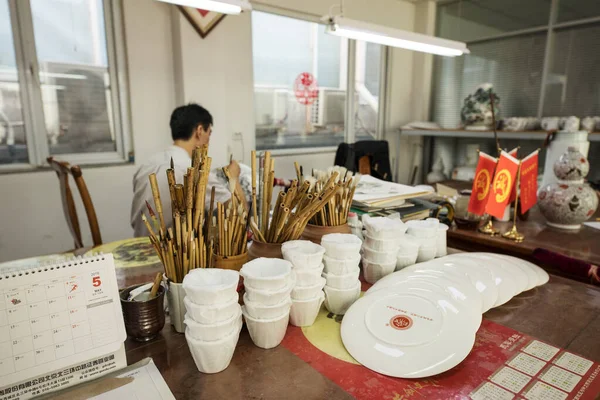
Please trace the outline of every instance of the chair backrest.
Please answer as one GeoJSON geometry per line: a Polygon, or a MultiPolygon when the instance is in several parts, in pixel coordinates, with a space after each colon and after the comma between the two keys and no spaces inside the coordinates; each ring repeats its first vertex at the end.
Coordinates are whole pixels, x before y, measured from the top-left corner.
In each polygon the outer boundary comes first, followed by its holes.
{"type": "Polygon", "coordinates": [[[368,174],[382,180],[392,181],[391,167],[389,157],[389,149],[388,142],[383,140],[370,140],[366,141],[360,141],[353,144],[341,143],[338,147],[335,158],[334,165],[346,167],[349,171],[358,172],[362,174],[368,174]]]}
{"type": "Polygon", "coordinates": [[[59,181],[59,185],[63,210],[69,229],[74,240],[74,244],[76,249],[84,247],[82,240],[80,227],[76,208],[69,182],[69,174],[73,177],[81,197],[87,215],[94,246],[102,244],[101,235],[94,207],[88,190],[83,177],[80,166],[70,166],[67,162],[55,160],[53,157],[48,157],[47,160],[51,167],[56,173],[59,181]]]}

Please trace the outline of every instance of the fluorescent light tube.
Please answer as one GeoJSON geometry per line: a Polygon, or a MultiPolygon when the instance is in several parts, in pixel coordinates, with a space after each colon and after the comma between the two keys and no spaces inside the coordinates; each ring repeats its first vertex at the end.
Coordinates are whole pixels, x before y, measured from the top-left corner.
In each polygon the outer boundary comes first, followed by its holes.
{"type": "Polygon", "coordinates": [[[329,23],[325,31],[330,34],[351,39],[366,41],[394,47],[452,57],[470,53],[465,43],[407,31],[391,28],[381,26],[336,16],[337,17],[323,17],[329,23]]]}
{"type": "Polygon", "coordinates": [[[204,10],[217,12],[225,14],[239,14],[243,11],[251,10],[252,8],[250,4],[247,0],[158,0],[164,2],[178,5],[191,7],[204,10]]]}

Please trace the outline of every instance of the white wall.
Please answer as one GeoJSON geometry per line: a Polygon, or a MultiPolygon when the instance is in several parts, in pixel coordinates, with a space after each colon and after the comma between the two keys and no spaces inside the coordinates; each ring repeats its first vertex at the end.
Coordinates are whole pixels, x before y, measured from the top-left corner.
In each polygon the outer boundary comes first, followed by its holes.
{"type": "MultiPolygon", "coordinates": [[[[172,5],[154,0],[122,0],[129,79],[131,130],[135,153],[135,165],[85,168],[84,175],[96,209],[104,242],[131,237],[129,217],[132,194],[131,180],[137,166],[152,154],[170,143],[168,121],[172,109],[183,102],[196,101],[206,106],[215,118],[215,132],[211,140],[210,152],[215,166],[225,164],[231,151],[237,159],[248,160],[250,150],[254,148],[254,126],[250,15],[228,16],[203,40],[172,5]]],[[[57,181],[52,172],[40,172],[0,175],[1,199],[0,220],[4,229],[0,229],[0,261],[71,250],[73,244],[62,213],[57,181]]],[[[390,63],[389,107],[385,130],[394,129],[413,119],[414,110],[411,106],[411,92],[421,87],[413,84],[413,71],[419,68],[412,52],[393,49],[390,63]]],[[[348,17],[408,30],[414,30],[417,6],[409,1],[397,0],[353,0],[345,2],[344,14],[348,17]]],[[[325,168],[333,164],[334,152],[276,157],[276,170],[278,177],[294,178],[293,161],[316,168],[325,168]]],[[[327,14],[331,3],[318,0],[266,0],[264,4],[315,15],[327,14]]],[[[85,244],[92,244],[85,214],[79,204],[79,217],[85,244]]],[[[403,146],[401,154],[403,160],[409,159],[412,149],[403,146]]],[[[395,154],[394,142],[390,151],[395,154]]],[[[76,202],[79,197],[74,187],[76,202]]]]}

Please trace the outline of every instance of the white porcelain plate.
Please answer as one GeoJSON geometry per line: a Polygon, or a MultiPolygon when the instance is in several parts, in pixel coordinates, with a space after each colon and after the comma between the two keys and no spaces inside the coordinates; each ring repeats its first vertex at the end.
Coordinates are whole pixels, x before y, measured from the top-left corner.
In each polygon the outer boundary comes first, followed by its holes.
{"type": "Polygon", "coordinates": [[[367,290],[366,295],[370,294],[382,289],[392,287],[399,283],[404,283],[418,281],[419,287],[426,288],[449,295],[462,309],[458,311],[471,314],[474,325],[471,329],[474,331],[478,330],[482,321],[482,315],[479,308],[473,298],[468,295],[463,283],[459,283],[447,276],[440,276],[439,274],[422,272],[417,271],[413,273],[395,273],[388,275],[380,280],[367,290]]]}
{"type": "Polygon", "coordinates": [[[355,359],[368,368],[384,375],[403,378],[420,378],[435,375],[448,370],[459,364],[469,353],[474,345],[475,333],[471,328],[474,324],[469,314],[460,312],[457,302],[447,295],[434,290],[422,288],[417,281],[411,281],[376,291],[357,300],[349,309],[343,319],[341,329],[341,336],[344,346],[355,359]]]}
{"type": "Polygon", "coordinates": [[[474,252],[476,253],[467,253],[472,257],[482,260],[488,263],[494,264],[499,267],[509,271],[509,272],[514,279],[517,292],[516,295],[526,290],[529,285],[529,280],[528,276],[520,266],[512,261],[501,257],[497,257],[497,255],[492,253],[474,252]]]}
{"type": "Polygon", "coordinates": [[[427,262],[441,267],[447,270],[451,270],[466,275],[472,284],[482,297],[482,312],[484,313],[494,306],[498,298],[498,289],[496,285],[494,277],[488,269],[480,267],[479,263],[468,259],[447,259],[447,256],[427,262]]]}
{"type": "Polygon", "coordinates": [[[521,259],[500,254],[490,253],[490,256],[495,257],[501,259],[518,267],[524,272],[527,277],[527,285],[524,291],[530,290],[534,288],[539,280],[539,278],[536,272],[522,261],[521,259]]]}
{"type": "Polygon", "coordinates": [[[515,279],[509,270],[501,267],[499,261],[492,258],[488,260],[473,256],[472,253],[456,253],[443,258],[447,260],[459,260],[463,259],[472,260],[478,263],[479,266],[490,271],[495,281],[498,292],[496,301],[492,307],[497,307],[502,305],[509,301],[514,296],[519,293],[516,286],[515,279]]]}
{"type": "MultiPolygon", "coordinates": [[[[534,287],[542,285],[549,281],[549,276],[547,272],[538,266],[528,261],[515,257],[507,255],[497,254],[497,256],[502,257],[506,259],[514,261],[526,269],[528,269],[534,273],[536,278],[535,282],[534,287]]],[[[527,276],[531,276],[529,271],[527,276]]]]}
{"type": "Polygon", "coordinates": [[[407,277],[413,275],[433,275],[440,280],[434,280],[434,283],[439,283],[447,287],[449,283],[467,297],[474,310],[478,311],[481,314],[483,310],[483,299],[481,295],[471,283],[468,277],[460,271],[454,270],[447,268],[441,267],[432,261],[411,265],[381,279],[374,285],[389,285],[404,279],[403,277],[407,277]]]}

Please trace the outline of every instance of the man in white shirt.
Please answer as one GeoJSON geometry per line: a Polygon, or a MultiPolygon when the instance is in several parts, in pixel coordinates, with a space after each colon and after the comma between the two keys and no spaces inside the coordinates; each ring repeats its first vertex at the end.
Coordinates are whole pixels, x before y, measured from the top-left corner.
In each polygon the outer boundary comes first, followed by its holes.
{"type": "MultiPolygon", "coordinates": [[[[175,109],[171,115],[170,126],[173,145],[153,156],[145,163],[138,168],[133,179],[133,187],[134,195],[131,210],[131,225],[134,230],[134,237],[147,236],[148,232],[141,218],[141,212],[147,213],[146,200],[156,211],[148,176],[152,173],[156,173],[162,204],[164,217],[167,228],[173,225],[170,197],[166,171],[170,167],[171,159],[173,160],[175,176],[177,183],[183,183],[183,178],[191,164],[192,151],[198,146],[209,143],[213,123],[213,119],[210,113],[198,104],[189,104],[175,109]]],[[[206,204],[208,208],[212,188],[215,187],[215,202],[225,203],[231,197],[228,188],[215,172],[210,172],[207,188],[207,199],[206,204]]],[[[240,167],[234,160],[229,165],[229,172],[233,178],[238,178],[240,174],[240,167]]]]}

